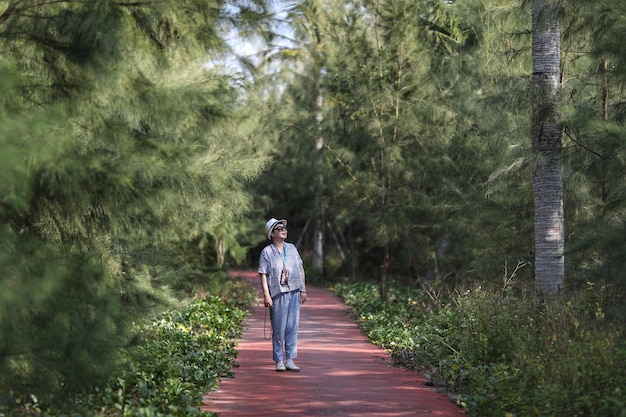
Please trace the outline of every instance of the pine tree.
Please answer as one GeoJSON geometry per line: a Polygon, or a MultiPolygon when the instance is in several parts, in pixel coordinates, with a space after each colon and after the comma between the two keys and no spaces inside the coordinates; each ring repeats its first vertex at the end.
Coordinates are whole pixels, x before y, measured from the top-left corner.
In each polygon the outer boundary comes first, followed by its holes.
{"type": "Polygon", "coordinates": [[[265,146],[249,123],[251,116],[238,110],[238,95],[230,77],[207,67],[207,50],[220,51],[224,45],[220,27],[232,18],[221,14],[222,3],[168,0],[134,3],[95,0],[87,1],[59,2],[0,1],[0,42],[4,91],[0,109],[4,129],[0,135],[5,161],[2,170],[4,193],[0,201],[2,274],[0,280],[3,301],[0,313],[0,390],[18,395],[33,394],[43,400],[52,400],[57,393],[69,394],[101,383],[118,364],[120,349],[130,342],[132,322],[158,310],[172,295],[168,288],[178,277],[166,270],[173,265],[191,268],[175,258],[186,244],[205,235],[221,240],[220,229],[237,222],[251,204],[243,184],[256,176],[266,161],[265,146]]]}
{"type": "Polygon", "coordinates": [[[575,208],[568,216],[568,265],[572,265],[568,271],[568,281],[574,288],[592,282],[604,281],[612,284],[623,290],[624,247],[623,243],[624,227],[623,198],[625,184],[624,177],[624,102],[623,91],[626,72],[622,62],[624,48],[619,39],[625,20],[623,8],[615,2],[607,1],[588,3],[574,1],[565,3],[567,9],[562,23],[564,59],[563,70],[564,90],[563,97],[564,113],[565,169],[566,205],[575,208]]]}
{"type": "Polygon", "coordinates": [[[431,75],[436,57],[443,57],[455,49],[462,36],[455,28],[445,4],[425,3],[416,9],[414,4],[396,3],[366,4],[353,8],[345,19],[352,25],[336,35],[337,43],[341,42],[330,68],[328,89],[331,95],[333,124],[338,131],[330,145],[341,155],[342,164],[337,164],[338,189],[335,210],[339,217],[351,223],[352,233],[357,232],[368,249],[369,259],[375,261],[366,265],[380,272],[379,278],[381,297],[386,300],[386,283],[394,262],[397,273],[406,274],[409,266],[417,264],[426,271],[429,252],[445,240],[445,233],[439,233],[433,226],[446,214],[430,210],[432,203],[447,192],[437,184],[441,172],[450,168],[442,159],[434,156],[446,152],[445,126],[451,116],[431,75]]]}

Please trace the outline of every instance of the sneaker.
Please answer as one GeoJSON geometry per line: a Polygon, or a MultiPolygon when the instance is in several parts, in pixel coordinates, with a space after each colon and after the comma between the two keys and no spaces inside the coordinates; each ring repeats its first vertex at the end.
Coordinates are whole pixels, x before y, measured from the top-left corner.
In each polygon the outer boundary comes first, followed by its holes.
{"type": "Polygon", "coordinates": [[[286,370],[285,363],[284,365],[283,361],[277,361],[276,364],[276,371],[279,372],[285,372],[286,370]]]}
{"type": "Polygon", "coordinates": [[[288,360],[285,365],[285,369],[289,371],[295,372],[299,372],[300,370],[300,369],[292,360],[288,360]]]}

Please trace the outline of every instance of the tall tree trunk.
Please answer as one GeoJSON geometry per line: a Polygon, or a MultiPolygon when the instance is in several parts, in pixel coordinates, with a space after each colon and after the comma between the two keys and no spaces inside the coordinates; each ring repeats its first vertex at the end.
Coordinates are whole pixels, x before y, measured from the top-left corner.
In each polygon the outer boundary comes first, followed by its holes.
{"type": "Polygon", "coordinates": [[[324,142],[321,125],[323,116],[322,110],[323,96],[321,86],[318,85],[316,103],[316,118],[318,131],[319,135],[316,144],[315,168],[318,175],[318,182],[315,186],[315,205],[314,207],[315,213],[313,250],[312,263],[313,270],[321,276],[324,277],[324,205],[322,197],[323,180],[322,169],[323,157],[322,153],[324,142]]]}
{"type": "Polygon", "coordinates": [[[533,68],[532,81],[533,85],[532,146],[534,160],[533,179],[533,191],[535,211],[535,277],[537,289],[550,296],[558,295],[563,287],[564,279],[564,222],[562,166],[561,158],[562,150],[561,132],[559,126],[560,111],[559,107],[560,97],[560,33],[557,0],[534,0],[532,8],[532,60],[533,68]]]}
{"type": "Polygon", "coordinates": [[[319,195],[315,199],[314,227],[313,242],[312,267],[315,272],[321,276],[324,276],[324,212],[323,203],[319,195]]]}

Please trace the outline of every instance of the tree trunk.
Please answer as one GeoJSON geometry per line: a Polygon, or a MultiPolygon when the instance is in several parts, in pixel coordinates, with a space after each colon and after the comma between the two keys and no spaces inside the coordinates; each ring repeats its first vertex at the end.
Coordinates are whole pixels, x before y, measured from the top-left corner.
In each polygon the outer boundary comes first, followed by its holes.
{"type": "Polygon", "coordinates": [[[388,245],[385,245],[384,250],[384,255],[383,262],[381,268],[379,287],[380,297],[382,301],[386,302],[388,301],[387,280],[388,272],[391,258],[389,249],[388,245]]]}
{"type": "Polygon", "coordinates": [[[358,254],[355,243],[353,235],[353,229],[352,225],[349,225],[348,230],[348,238],[350,251],[351,269],[351,279],[356,280],[358,269],[358,254]]]}
{"type": "Polygon", "coordinates": [[[559,107],[560,97],[560,33],[557,0],[534,0],[532,10],[532,54],[533,72],[532,76],[533,92],[532,134],[532,147],[534,160],[533,175],[533,191],[535,211],[535,277],[537,289],[550,296],[558,295],[563,288],[564,278],[564,222],[562,166],[561,158],[562,150],[561,132],[559,126],[560,111],[559,107]]]}
{"type": "Polygon", "coordinates": [[[324,221],[323,204],[320,198],[316,196],[315,205],[315,211],[313,244],[312,265],[313,270],[320,276],[324,277],[324,221]]]}
{"type": "Polygon", "coordinates": [[[322,171],[323,157],[322,153],[324,142],[321,126],[323,115],[322,110],[323,98],[323,94],[320,86],[318,84],[318,94],[316,100],[316,114],[317,126],[319,134],[316,144],[315,168],[318,175],[318,182],[315,186],[315,198],[314,215],[315,219],[312,264],[313,270],[322,277],[324,276],[324,205],[322,197],[323,179],[322,171]]]}

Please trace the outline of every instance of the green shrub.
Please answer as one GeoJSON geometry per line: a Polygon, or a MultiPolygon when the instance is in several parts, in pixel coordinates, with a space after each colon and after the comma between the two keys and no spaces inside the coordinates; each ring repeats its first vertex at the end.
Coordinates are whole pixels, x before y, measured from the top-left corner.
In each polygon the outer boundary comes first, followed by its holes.
{"type": "Polygon", "coordinates": [[[210,415],[199,411],[203,395],[217,386],[220,377],[232,375],[232,368],[236,363],[235,339],[241,334],[243,321],[247,313],[242,308],[239,299],[228,303],[216,296],[211,296],[180,309],[166,312],[153,320],[137,325],[138,338],[137,343],[126,351],[126,369],[106,386],[69,399],[65,403],[52,406],[40,404],[35,396],[17,405],[12,415],[74,416],[179,417],[210,415]]]}
{"type": "Polygon", "coordinates": [[[484,417],[497,416],[553,416],[626,417],[626,347],[623,322],[609,322],[604,315],[606,298],[593,287],[562,302],[542,303],[531,293],[515,293],[509,290],[488,290],[481,287],[444,296],[402,287],[389,289],[390,303],[381,303],[376,284],[372,283],[338,284],[334,291],[353,307],[357,320],[373,342],[388,350],[399,364],[429,375],[434,384],[445,386],[460,395],[459,403],[471,415],[484,417]]]}
{"type": "Polygon", "coordinates": [[[230,375],[236,359],[235,340],[241,332],[241,327],[245,314],[242,310],[229,306],[217,297],[209,297],[180,310],[166,313],[157,319],[141,327],[142,341],[131,353],[131,364],[127,373],[118,379],[114,390],[109,391],[118,394],[103,403],[109,409],[124,409],[124,415],[136,415],[141,409],[154,410],[165,415],[181,416],[198,415],[198,410],[191,414],[193,408],[201,403],[201,396],[217,385],[220,377],[230,375]]]}

